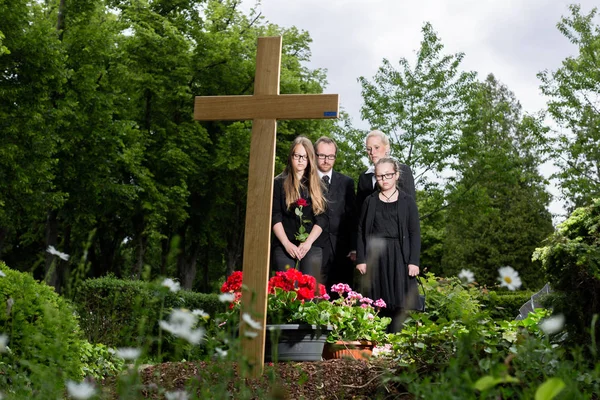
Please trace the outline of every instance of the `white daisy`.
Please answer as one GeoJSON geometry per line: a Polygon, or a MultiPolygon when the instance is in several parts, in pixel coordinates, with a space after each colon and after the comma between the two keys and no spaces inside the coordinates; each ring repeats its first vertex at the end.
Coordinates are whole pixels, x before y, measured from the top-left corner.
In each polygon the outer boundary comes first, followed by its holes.
{"type": "Polygon", "coordinates": [[[242,320],[248,324],[251,327],[256,330],[260,330],[262,327],[260,323],[252,319],[252,317],[247,313],[243,313],[242,316],[242,320]]]}
{"type": "Polygon", "coordinates": [[[220,348],[215,348],[216,353],[222,358],[225,358],[227,355],[227,351],[220,348]]]}
{"type": "Polygon", "coordinates": [[[182,338],[193,344],[198,344],[202,339],[206,331],[202,328],[193,329],[197,322],[197,316],[186,310],[178,309],[173,309],[169,317],[169,322],[163,321],[159,321],[159,325],[162,329],[167,331],[178,337],[182,338]]]}
{"type": "Polygon", "coordinates": [[[180,283],[175,281],[174,280],[170,278],[163,279],[162,286],[167,287],[170,291],[175,293],[176,292],[180,290],[180,283]]]}
{"type": "Polygon", "coordinates": [[[253,331],[245,331],[244,334],[246,337],[251,338],[256,338],[258,335],[258,333],[253,331]]]}
{"type": "Polygon", "coordinates": [[[64,253],[61,252],[55,249],[54,246],[48,246],[47,250],[46,251],[50,254],[54,255],[60,258],[65,261],[68,261],[70,257],[68,254],[64,253]]]}
{"type": "Polygon", "coordinates": [[[554,316],[549,317],[541,321],[539,325],[540,329],[546,334],[549,335],[554,334],[559,332],[563,329],[565,322],[565,318],[563,314],[559,314],[554,316]]]}
{"type": "Polygon", "coordinates": [[[171,392],[165,392],[165,396],[167,400],[188,400],[188,396],[187,392],[183,391],[175,391],[171,392]]]}
{"type": "Polygon", "coordinates": [[[196,309],[192,311],[192,314],[198,316],[202,318],[207,319],[210,317],[208,313],[201,309],[196,309]]]}
{"type": "Polygon", "coordinates": [[[467,283],[471,283],[474,282],[474,273],[471,271],[466,269],[462,269],[458,275],[458,278],[467,283]]]}
{"type": "Polygon", "coordinates": [[[135,360],[140,357],[141,353],[141,349],[137,348],[120,348],[116,350],[116,356],[125,360],[135,360]]]}
{"type": "Polygon", "coordinates": [[[500,275],[499,279],[501,283],[500,282],[500,286],[506,286],[509,290],[513,291],[521,286],[522,284],[521,280],[517,271],[515,271],[511,266],[506,266],[505,267],[501,267],[498,271],[500,275]]]}
{"type": "Polygon", "coordinates": [[[91,383],[85,382],[78,383],[69,380],[66,384],[68,393],[72,398],[79,400],[84,400],[89,398],[95,394],[95,388],[91,383]]]}
{"type": "Polygon", "coordinates": [[[235,295],[232,293],[223,293],[219,295],[219,301],[226,303],[230,303],[234,301],[235,299],[235,295]]]}

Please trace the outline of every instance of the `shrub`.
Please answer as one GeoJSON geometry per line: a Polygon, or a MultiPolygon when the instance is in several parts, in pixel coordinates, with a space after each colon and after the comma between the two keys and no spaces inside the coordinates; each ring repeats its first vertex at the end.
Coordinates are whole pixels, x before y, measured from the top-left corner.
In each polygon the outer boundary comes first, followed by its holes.
{"type": "MultiPolygon", "coordinates": [[[[37,282],[28,274],[9,269],[4,263],[0,262],[0,269],[4,276],[0,277],[0,333],[8,336],[8,351],[0,354],[0,386],[8,387],[8,379],[13,387],[28,388],[42,393],[47,388],[63,384],[66,379],[81,379],[81,336],[77,321],[72,307],[50,287],[43,283],[37,282]]],[[[25,392],[19,394],[25,396],[25,392]]]]}
{"type": "MultiPolygon", "coordinates": [[[[555,233],[548,238],[546,246],[535,250],[534,259],[541,260],[555,293],[549,296],[549,301],[555,312],[564,314],[566,318],[566,327],[569,334],[569,342],[574,343],[586,344],[590,342],[590,328],[593,315],[600,313],[600,199],[596,199],[591,206],[576,209],[568,219],[559,225],[555,233]]],[[[595,343],[600,342],[600,329],[595,328],[595,343]]]]}
{"type": "Polygon", "coordinates": [[[491,291],[486,294],[483,294],[480,299],[482,307],[489,312],[490,317],[497,320],[508,320],[516,318],[519,314],[519,309],[528,301],[534,293],[533,291],[497,291],[491,291]]]}
{"type": "Polygon", "coordinates": [[[125,363],[123,359],[116,356],[114,350],[103,344],[92,344],[86,340],[83,340],[81,348],[82,358],[82,365],[81,369],[83,377],[92,377],[98,379],[100,379],[116,375],[123,370],[125,363]]]}
{"type": "Polygon", "coordinates": [[[479,292],[475,287],[470,285],[465,287],[458,278],[454,277],[450,278],[440,278],[436,277],[431,273],[427,273],[425,277],[422,281],[426,294],[426,300],[427,314],[432,320],[436,320],[440,319],[449,321],[466,319],[480,311],[479,292]]]}
{"type": "Polygon", "coordinates": [[[175,293],[169,291],[158,283],[153,283],[141,281],[124,280],[109,276],[84,281],[77,291],[75,301],[80,317],[80,324],[88,340],[93,343],[100,343],[113,347],[148,347],[151,353],[156,350],[158,343],[154,340],[159,336],[158,327],[158,321],[166,316],[171,308],[202,309],[213,317],[216,313],[224,311],[225,305],[219,301],[217,294],[204,294],[181,290],[175,293]]]}

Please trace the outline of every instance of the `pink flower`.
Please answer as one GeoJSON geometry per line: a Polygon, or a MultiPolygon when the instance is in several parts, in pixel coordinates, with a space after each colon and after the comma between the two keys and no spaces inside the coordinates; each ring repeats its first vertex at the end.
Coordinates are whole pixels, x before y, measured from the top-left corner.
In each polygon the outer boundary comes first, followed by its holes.
{"type": "Polygon", "coordinates": [[[340,283],[336,284],[334,284],[331,289],[331,291],[339,293],[340,295],[346,292],[351,292],[352,290],[348,284],[340,283]]]}
{"type": "Polygon", "coordinates": [[[350,291],[348,294],[348,299],[355,299],[359,300],[363,298],[362,294],[359,293],[354,291],[350,291]]]}
{"type": "Polygon", "coordinates": [[[367,319],[372,320],[375,318],[373,314],[369,313],[368,315],[367,313],[367,319]]]}
{"type": "Polygon", "coordinates": [[[360,301],[361,303],[365,303],[370,305],[373,304],[373,300],[367,297],[363,297],[360,301]]]}
{"type": "Polygon", "coordinates": [[[386,304],[384,300],[383,299],[379,299],[375,301],[374,306],[382,308],[385,308],[386,306],[386,304]]]}
{"type": "Polygon", "coordinates": [[[364,303],[362,305],[361,303],[361,308],[369,308],[369,305],[364,303]]]}
{"type": "Polygon", "coordinates": [[[330,300],[330,296],[326,293],[321,296],[320,297],[321,299],[326,300],[330,300]]]}

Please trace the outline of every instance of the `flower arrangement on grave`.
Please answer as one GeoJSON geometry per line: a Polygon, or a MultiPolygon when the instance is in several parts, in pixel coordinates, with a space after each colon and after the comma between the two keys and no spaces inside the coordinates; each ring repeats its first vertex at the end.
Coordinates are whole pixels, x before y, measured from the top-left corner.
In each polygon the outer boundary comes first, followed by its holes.
{"type": "MultiPolygon", "coordinates": [[[[317,284],[316,279],[295,269],[291,268],[285,271],[280,271],[268,281],[267,318],[267,323],[274,324],[294,323],[316,325],[327,325],[327,318],[321,315],[321,311],[328,307],[328,297],[325,287],[321,284],[317,284]]],[[[243,275],[241,271],[235,271],[221,287],[221,292],[234,294],[229,310],[238,311],[241,299],[242,279],[243,275]]]]}
{"type": "MultiPolygon", "coordinates": [[[[390,318],[378,316],[380,309],[386,306],[383,300],[374,301],[352,290],[349,285],[340,283],[332,286],[332,292],[338,293],[338,298],[331,300],[323,285],[317,284],[314,277],[302,273],[295,269],[289,269],[284,272],[278,272],[268,281],[267,324],[297,323],[324,326],[332,326],[327,341],[332,343],[341,340],[349,341],[358,340],[377,342],[381,341],[385,335],[387,325],[391,322],[390,318]]],[[[221,288],[222,293],[232,293],[235,297],[229,309],[239,311],[242,272],[237,271],[228,278],[221,288]]]]}
{"type": "Polygon", "coordinates": [[[383,299],[373,300],[355,291],[348,284],[340,283],[332,286],[331,291],[337,293],[338,297],[334,300],[328,301],[332,304],[330,311],[329,323],[333,328],[328,338],[328,342],[343,341],[369,341],[375,343],[381,342],[386,333],[386,328],[392,320],[387,317],[382,317],[378,315],[380,310],[387,306],[383,299]]]}

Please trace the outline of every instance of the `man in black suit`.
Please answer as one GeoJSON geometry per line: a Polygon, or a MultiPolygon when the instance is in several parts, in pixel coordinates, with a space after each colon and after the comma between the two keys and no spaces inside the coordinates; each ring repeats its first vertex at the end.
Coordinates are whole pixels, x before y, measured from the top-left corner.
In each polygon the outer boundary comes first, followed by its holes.
{"type": "Polygon", "coordinates": [[[326,287],[330,292],[331,285],[342,282],[352,285],[354,270],[354,262],[356,258],[356,231],[357,223],[356,200],[353,179],[333,170],[337,153],[337,145],[333,140],[327,137],[321,137],[314,144],[317,159],[318,173],[324,185],[328,202],[326,214],[329,220],[328,228],[329,244],[323,247],[323,275],[327,277],[326,287]]]}

